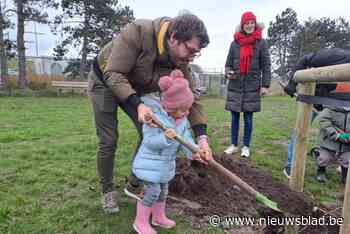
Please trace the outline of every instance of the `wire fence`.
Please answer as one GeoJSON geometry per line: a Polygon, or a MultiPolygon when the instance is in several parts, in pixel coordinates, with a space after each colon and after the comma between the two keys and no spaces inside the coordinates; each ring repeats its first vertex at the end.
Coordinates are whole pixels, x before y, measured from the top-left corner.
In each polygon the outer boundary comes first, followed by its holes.
{"type": "Polygon", "coordinates": [[[199,89],[202,95],[206,95],[224,97],[226,96],[226,89],[227,81],[225,78],[223,73],[219,72],[206,72],[204,73],[198,74],[199,82],[199,89]]]}
{"type": "MultiPolygon", "coordinates": [[[[225,77],[223,71],[206,71],[202,73],[195,73],[194,76],[197,81],[197,87],[199,87],[199,92],[200,90],[201,95],[214,96],[219,97],[226,98],[227,92],[227,87],[228,81],[225,77]]],[[[271,81],[271,82],[268,95],[271,96],[281,96],[285,95],[283,89],[279,83],[279,79],[275,78],[274,77],[271,81]]]]}

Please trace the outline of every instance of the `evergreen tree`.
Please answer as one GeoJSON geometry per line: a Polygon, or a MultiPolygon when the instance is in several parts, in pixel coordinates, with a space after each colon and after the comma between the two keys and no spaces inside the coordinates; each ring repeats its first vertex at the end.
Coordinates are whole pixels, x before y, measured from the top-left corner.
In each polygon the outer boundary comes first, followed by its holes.
{"type": "Polygon", "coordinates": [[[275,21],[271,21],[268,30],[268,41],[273,64],[274,64],[273,73],[277,74],[280,77],[285,77],[288,70],[288,56],[291,52],[292,49],[291,46],[293,38],[298,28],[298,23],[297,14],[292,8],[288,8],[276,16],[275,21]]]}

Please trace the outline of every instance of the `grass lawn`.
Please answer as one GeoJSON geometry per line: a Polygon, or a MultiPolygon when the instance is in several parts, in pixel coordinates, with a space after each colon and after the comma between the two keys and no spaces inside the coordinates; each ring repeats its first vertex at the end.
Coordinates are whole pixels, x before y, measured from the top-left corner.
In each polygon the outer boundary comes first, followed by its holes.
{"type": "MultiPolygon", "coordinates": [[[[37,233],[104,233],[130,233],[131,227],[134,217],[135,206],[122,194],[119,215],[110,216],[103,213],[100,206],[100,189],[96,171],[96,148],[97,142],[91,108],[86,97],[41,98],[29,97],[0,97],[0,233],[22,234],[37,233]]],[[[296,105],[295,100],[288,97],[268,97],[263,99],[263,112],[255,114],[252,148],[253,152],[252,163],[270,172],[276,180],[288,183],[281,172],[286,159],[288,138],[295,123],[296,105]]],[[[206,105],[209,118],[209,133],[213,150],[219,154],[228,146],[230,137],[230,114],[224,110],[224,99],[208,99],[204,101],[206,105]]],[[[120,110],[120,138],[115,172],[118,189],[122,190],[125,176],[130,173],[132,153],[137,141],[137,135],[130,122],[120,110]]],[[[335,192],[340,188],[338,176],[334,170],[329,171],[329,182],[325,185],[320,185],[314,181],[315,161],[309,158],[306,170],[305,191],[319,201],[333,201],[335,192]]],[[[179,225],[174,231],[161,230],[160,233],[202,233],[191,229],[185,217],[175,217],[179,225]]],[[[317,143],[317,124],[314,124],[311,131],[313,144],[317,143]]],[[[223,233],[218,230],[213,230],[213,233],[223,233]]]]}

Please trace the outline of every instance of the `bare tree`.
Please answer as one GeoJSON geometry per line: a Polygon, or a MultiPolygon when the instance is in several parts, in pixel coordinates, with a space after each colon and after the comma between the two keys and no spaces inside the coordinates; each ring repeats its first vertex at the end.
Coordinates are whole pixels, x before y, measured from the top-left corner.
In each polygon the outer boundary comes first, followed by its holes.
{"type": "Polygon", "coordinates": [[[24,42],[24,21],[34,21],[40,23],[48,23],[48,15],[44,10],[50,7],[58,8],[58,4],[54,1],[50,0],[14,0],[17,8],[17,40],[18,62],[19,75],[18,78],[18,85],[21,90],[27,87],[26,68],[26,63],[25,50],[26,50],[24,42]]]}
{"type": "Polygon", "coordinates": [[[27,88],[26,70],[25,45],[24,42],[24,23],[25,19],[24,8],[25,0],[17,0],[17,42],[18,62],[18,87],[21,89],[27,88]]]}

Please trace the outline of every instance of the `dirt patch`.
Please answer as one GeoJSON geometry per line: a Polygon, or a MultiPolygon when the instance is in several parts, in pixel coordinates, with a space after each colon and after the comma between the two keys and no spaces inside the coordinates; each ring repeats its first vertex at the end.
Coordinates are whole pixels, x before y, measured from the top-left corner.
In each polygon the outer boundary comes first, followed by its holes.
{"type": "MultiPolygon", "coordinates": [[[[203,166],[191,165],[191,161],[181,158],[177,159],[177,168],[176,175],[170,186],[170,196],[169,203],[171,208],[176,212],[184,215],[190,219],[193,226],[199,228],[209,225],[209,217],[213,215],[235,217],[253,217],[257,218],[262,217],[279,217],[284,216],[279,213],[273,211],[256,202],[254,198],[245,193],[236,186],[227,180],[221,175],[209,168],[203,168],[203,166]]],[[[279,208],[288,212],[288,216],[302,216],[319,217],[323,215],[321,211],[314,212],[313,209],[316,205],[312,200],[303,194],[290,190],[286,184],[278,183],[274,182],[272,177],[268,173],[250,165],[247,161],[234,159],[223,155],[216,158],[218,162],[231,171],[239,176],[252,187],[279,204],[279,208]]],[[[339,233],[339,227],[337,226],[300,226],[299,233],[339,233]]],[[[256,233],[284,233],[284,226],[265,226],[252,227],[256,233]]],[[[234,228],[247,228],[242,226],[234,228]]],[[[322,207],[323,211],[326,208],[322,207]]]]}

